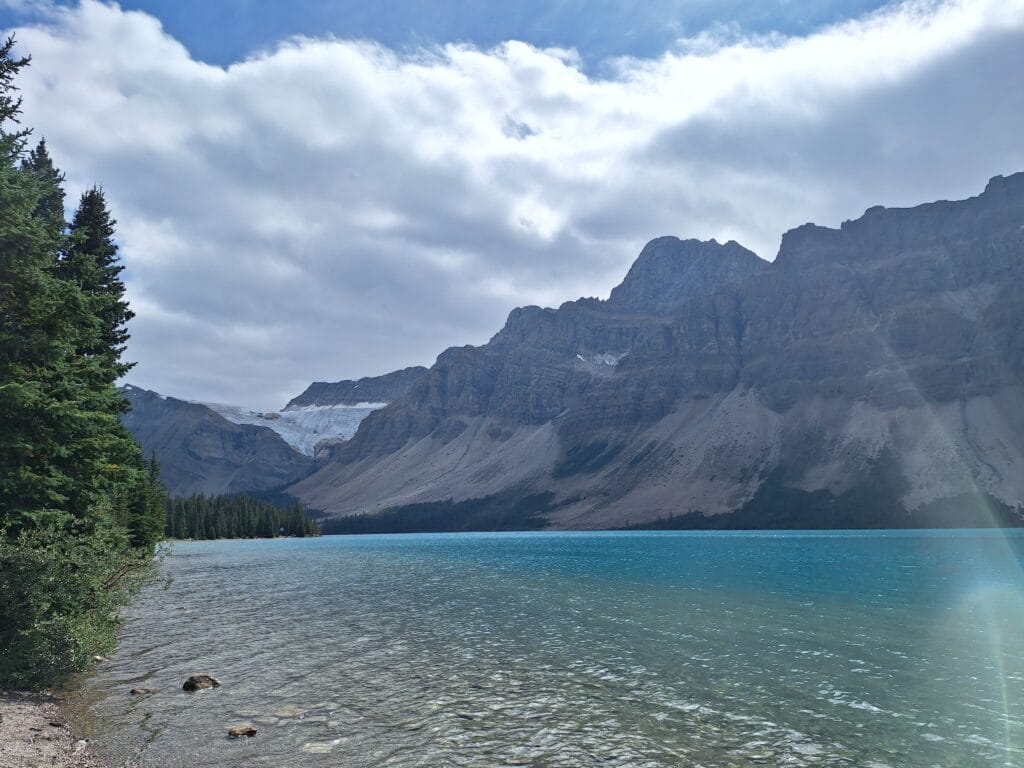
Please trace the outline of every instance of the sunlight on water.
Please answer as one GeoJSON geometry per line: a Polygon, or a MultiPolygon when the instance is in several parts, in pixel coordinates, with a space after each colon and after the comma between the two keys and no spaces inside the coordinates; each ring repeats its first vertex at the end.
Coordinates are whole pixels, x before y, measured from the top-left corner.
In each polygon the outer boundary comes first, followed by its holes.
{"type": "Polygon", "coordinates": [[[501,534],[335,537],[314,540],[181,544],[165,564],[173,584],[149,589],[133,607],[118,654],[88,683],[84,705],[95,717],[95,735],[114,758],[133,766],[750,766],[1003,766],[1024,764],[1024,538],[1014,532],[501,534]],[[225,683],[220,689],[189,695],[180,690],[185,676],[208,671],[225,683]],[[254,739],[228,740],[226,728],[249,723],[260,731],[254,739]],[[159,689],[150,696],[129,696],[136,687],[159,689]]]}

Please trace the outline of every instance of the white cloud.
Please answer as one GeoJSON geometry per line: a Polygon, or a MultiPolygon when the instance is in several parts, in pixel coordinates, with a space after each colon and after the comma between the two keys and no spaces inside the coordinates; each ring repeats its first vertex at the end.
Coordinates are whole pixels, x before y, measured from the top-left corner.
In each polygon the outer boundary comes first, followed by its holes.
{"type": "Polygon", "coordinates": [[[135,318],[130,355],[140,363],[132,380],[173,395],[265,407],[278,406],[309,381],[358,376],[431,360],[446,345],[486,341],[516,303],[556,304],[579,295],[607,295],[646,240],[662,234],[738,240],[771,258],[783,230],[809,220],[833,225],[873,204],[904,204],[977,193],[990,175],[1024,169],[1024,87],[1024,0],[908,3],[801,38],[705,33],[655,60],[617,60],[604,80],[585,74],[574,53],[510,42],[487,52],[459,44],[403,56],[368,42],[297,38],[225,69],[198,62],[150,16],[89,0],[74,9],[48,9],[42,22],[17,32],[34,64],[22,79],[26,122],[45,136],[73,191],[101,182],[118,219],[135,318]]]}

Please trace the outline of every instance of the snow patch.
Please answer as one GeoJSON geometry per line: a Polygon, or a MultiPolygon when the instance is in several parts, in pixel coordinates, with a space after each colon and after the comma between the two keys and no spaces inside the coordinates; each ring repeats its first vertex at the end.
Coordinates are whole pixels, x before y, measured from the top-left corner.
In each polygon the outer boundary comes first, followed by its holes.
{"type": "Polygon", "coordinates": [[[149,390],[130,384],[124,384],[119,388],[125,392],[130,392],[128,391],[144,393],[149,392],[162,400],[166,400],[167,396],[157,392],[149,390]]]}
{"type": "Polygon", "coordinates": [[[589,353],[585,355],[581,353],[577,354],[576,358],[582,362],[593,365],[608,366],[616,366],[629,353],[612,354],[614,353],[589,353]]]}

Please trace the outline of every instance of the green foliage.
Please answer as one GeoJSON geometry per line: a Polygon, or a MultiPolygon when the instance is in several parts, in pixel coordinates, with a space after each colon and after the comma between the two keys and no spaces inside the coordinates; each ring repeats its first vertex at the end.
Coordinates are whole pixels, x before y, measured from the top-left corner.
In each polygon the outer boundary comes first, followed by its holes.
{"type": "Polygon", "coordinates": [[[0,47],[0,685],[48,685],[87,665],[89,659],[112,643],[118,605],[123,604],[135,579],[126,577],[150,559],[163,530],[163,492],[156,467],[147,464],[137,443],[119,422],[125,403],[113,384],[130,366],[120,360],[128,334],[123,324],[132,316],[124,297],[111,219],[100,191],[86,192],[69,232],[64,220],[62,180],[43,142],[26,155],[27,130],[10,130],[20,106],[12,80],[29,61],[13,57],[13,39],[0,47]]]}
{"type": "Polygon", "coordinates": [[[279,536],[305,537],[320,535],[319,525],[307,513],[304,505],[296,501],[280,507],[263,500],[247,496],[206,495],[194,495],[189,497],[166,499],[166,535],[171,538],[187,539],[254,538],[273,538],[279,536]]]}
{"type": "Polygon", "coordinates": [[[62,526],[50,526],[23,532],[17,539],[0,539],[0,686],[32,689],[48,686],[88,667],[94,655],[111,651],[118,622],[118,610],[151,572],[149,553],[125,546],[124,531],[114,526],[99,527],[87,534],[70,536],[62,526]]]}
{"type": "Polygon", "coordinates": [[[35,213],[36,218],[48,223],[55,234],[60,235],[66,228],[64,205],[66,196],[63,189],[64,175],[54,165],[46,147],[45,140],[41,140],[36,148],[32,149],[22,163],[22,170],[35,176],[41,190],[35,213]]]}
{"type": "Polygon", "coordinates": [[[87,303],[89,311],[99,322],[95,334],[84,339],[78,351],[82,355],[100,358],[112,384],[133,366],[120,360],[128,335],[124,325],[134,316],[124,298],[125,287],[119,276],[123,269],[117,258],[117,247],[113,239],[115,222],[108,211],[103,193],[99,188],[94,187],[83,194],[70,227],[68,249],[57,265],[57,274],[78,286],[87,303]]]}

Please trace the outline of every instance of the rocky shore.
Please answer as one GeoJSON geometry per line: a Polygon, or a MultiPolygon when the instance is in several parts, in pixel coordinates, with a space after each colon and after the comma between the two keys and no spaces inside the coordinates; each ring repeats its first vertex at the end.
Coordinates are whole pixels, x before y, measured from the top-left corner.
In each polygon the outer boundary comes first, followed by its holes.
{"type": "Polygon", "coordinates": [[[52,695],[11,693],[0,692],[0,768],[96,768],[100,768],[100,764],[90,752],[88,743],[74,734],[63,711],[63,700],[52,695]]]}

